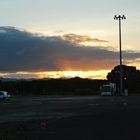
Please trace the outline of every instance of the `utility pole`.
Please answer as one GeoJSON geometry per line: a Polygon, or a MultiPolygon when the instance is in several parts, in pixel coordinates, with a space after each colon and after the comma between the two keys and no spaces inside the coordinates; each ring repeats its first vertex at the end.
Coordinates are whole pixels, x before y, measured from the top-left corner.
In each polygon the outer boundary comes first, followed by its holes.
{"type": "Polygon", "coordinates": [[[123,75],[122,62],[122,46],[121,33],[121,20],[122,20],[126,19],[125,15],[115,15],[114,18],[114,20],[119,20],[119,42],[120,56],[120,95],[123,95],[123,75]]]}

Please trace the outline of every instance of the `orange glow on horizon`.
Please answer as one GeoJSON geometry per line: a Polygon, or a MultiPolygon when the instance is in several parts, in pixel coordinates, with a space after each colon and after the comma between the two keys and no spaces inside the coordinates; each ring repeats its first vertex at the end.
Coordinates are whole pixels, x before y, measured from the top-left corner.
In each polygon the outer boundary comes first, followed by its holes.
{"type": "Polygon", "coordinates": [[[95,79],[106,79],[106,76],[109,71],[110,70],[100,70],[98,71],[49,71],[45,72],[47,71],[41,72],[24,72],[8,73],[0,73],[0,76],[6,78],[22,78],[26,79],[31,78],[35,78],[39,79],[46,78],[55,78],[53,79],[62,78],[71,78],[78,77],[82,78],[95,79]]]}

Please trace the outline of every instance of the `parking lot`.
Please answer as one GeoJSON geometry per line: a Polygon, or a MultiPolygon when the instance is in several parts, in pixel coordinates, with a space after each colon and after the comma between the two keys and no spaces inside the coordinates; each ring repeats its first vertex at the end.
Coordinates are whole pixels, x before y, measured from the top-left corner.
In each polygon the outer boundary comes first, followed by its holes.
{"type": "Polygon", "coordinates": [[[0,101],[0,134],[1,138],[10,139],[41,139],[43,140],[48,139],[53,140],[58,139],[71,139],[80,140],[85,139],[89,140],[93,139],[98,140],[106,140],[110,139],[114,140],[123,139],[140,139],[139,131],[140,127],[140,96],[116,97],[102,97],[98,96],[76,97],[61,97],[39,96],[34,96],[32,97],[15,97],[5,101],[0,101]]]}

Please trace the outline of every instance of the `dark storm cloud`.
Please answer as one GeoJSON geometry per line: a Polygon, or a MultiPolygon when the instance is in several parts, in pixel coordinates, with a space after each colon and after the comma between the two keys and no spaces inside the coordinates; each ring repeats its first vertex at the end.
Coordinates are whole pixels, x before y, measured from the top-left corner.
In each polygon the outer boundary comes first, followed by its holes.
{"type": "MultiPolygon", "coordinates": [[[[12,27],[0,27],[0,71],[3,72],[29,71],[42,71],[51,70],[55,71],[60,70],[95,70],[112,68],[114,65],[118,64],[118,56],[119,56],[117,52],[106,49],[102,47],[98,47],[92,46],[94,47],[83,46],[72,42],[62,38],[63,37],[56,36],[52,36],[52,37],[35,34],[28,32],[24,30],[20,30],[16,28],[12,27]]],[[[140,58],[140,53],[131,52],[125,51],[124,53],[125,59],[130,60],[136,60],[134,59],[140,58]]],[[[101,39],[97,39],[97,40],[101,41],[101,39]]]]}

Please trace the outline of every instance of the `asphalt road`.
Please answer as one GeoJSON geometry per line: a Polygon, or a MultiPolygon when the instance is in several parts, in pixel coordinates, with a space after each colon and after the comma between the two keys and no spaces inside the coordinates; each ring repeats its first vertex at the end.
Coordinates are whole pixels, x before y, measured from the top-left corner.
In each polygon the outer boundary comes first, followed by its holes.
{"type": "Polygon", "coordinates": [[[40,96],[38,97],[26,97],[14,98],[10,100],[0,102],[0,139],[5,140],[32,140],[30,139],[39,140],[100,140],[140,140],[140,96],[116,97],[102,97],[98,96],[80,97],[56,97],[40,96]]]}

